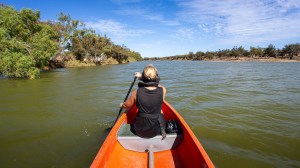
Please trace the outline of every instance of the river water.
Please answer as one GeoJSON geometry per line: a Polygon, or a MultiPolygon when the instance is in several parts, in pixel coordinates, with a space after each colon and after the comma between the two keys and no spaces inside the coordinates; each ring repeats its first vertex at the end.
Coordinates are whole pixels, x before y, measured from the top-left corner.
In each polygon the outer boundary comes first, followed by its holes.
{"type": "Polygon", "coordinates": [[[168,90],[166,100],[179,112],[189,125],[216,166],[221,168],[238,167],[248,168],[257,167],[300,167],[300,63],[232,62],[167,61],[146,61],[127,64],[84,68],[60,69],[42,74],[41,78],[36,80],[18,80],[0,79],[0,168],[21,167],[69,167],[76,168],[89,167],[107,135],[107,129],[115,119],[119,110],[118,105],[124,98],[133,79],[133,73],[141,70],[146,65],[151,63],[158,67],[161,82],[168,90]]]}

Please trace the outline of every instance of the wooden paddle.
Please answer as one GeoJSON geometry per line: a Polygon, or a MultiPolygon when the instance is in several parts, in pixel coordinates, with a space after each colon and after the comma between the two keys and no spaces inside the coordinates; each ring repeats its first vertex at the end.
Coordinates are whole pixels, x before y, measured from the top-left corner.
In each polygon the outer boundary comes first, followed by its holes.
{"type": "MultiPolygon", "coordinates": [[[[125,102],[127,99],[130,93],[135,82],[137,78],[138,77],[134,77],[134,79],[131,85],[125,98],[123,102],[125,102]]],[[[121,113],[122,109],[122,106],[119,111],[118,116],[117,116],[115,121],[111,128],[114,126],[118,119],[121,113]]]]}

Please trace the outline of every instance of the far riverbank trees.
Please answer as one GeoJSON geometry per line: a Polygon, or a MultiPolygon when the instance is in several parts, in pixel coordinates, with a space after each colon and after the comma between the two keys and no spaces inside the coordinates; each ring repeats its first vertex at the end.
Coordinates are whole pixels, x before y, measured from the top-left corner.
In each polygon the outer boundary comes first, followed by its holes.
{"type": "Polygon", "coordinates": [[[239,47],[235,46],[231,49],[227,49],[215,51],[209,51],[205,52],[199,51],[194,53],[190,52],[187,54],[172,56],[163,57],[157,58],[158,57],[152,58],[145,58],[145,60],[204,60],[221,59],[219,60],[230,58],[228,59],[242,58],[240,57],[253,58],[287,58],[292,59],[297,56],[300,56],[300,43],[297,43],[293,44],[289,44],[284,46],[284,48],[280,49],[276,49],[276,48],[273,44],[267,45],[269,46],[265,48],[257,47],[250,47],[250,50],[243,49],[245,48],[241,46],[239,47]]]}

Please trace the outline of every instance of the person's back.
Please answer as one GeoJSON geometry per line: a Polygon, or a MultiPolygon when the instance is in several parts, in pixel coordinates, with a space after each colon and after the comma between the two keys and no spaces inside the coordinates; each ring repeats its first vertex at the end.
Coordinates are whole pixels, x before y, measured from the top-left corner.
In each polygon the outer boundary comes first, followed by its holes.
{"type": "Polygon", "coordinates": [[[138,112],[134,122],[131,126],[133,132],[139,136],[145,138],[150,138],[162,133],[164,139],[165,137],[165,121],[162,113],[162,104],[166,93],[166,89],[162,86],[158,85],[159,81],[159,77],[156,69],[153,65],[149,65],[145,67],[142,74],[136,72],[136,77],[140,77],[143,82],[139,82],[139,88],[132,92],[130,99],[120,105],[123,107],[130,107],[135,103],[138,109],[138,112]]]}
{"type": "Polygon", "coordinates": [[[136,134],[142,137],[146,138],[150,138],[156,136],[156,135],[161,133],[160,124],[159,126],[158,118],[162,116],[161,111],[163,100],[163,89],[160,87],[155,88],[157,89],[150,90],[145,87],[140,87],[137,91],[136,100],[136,104],[138,109],[138,113],[134,123],[134,130],[136,134]]]}

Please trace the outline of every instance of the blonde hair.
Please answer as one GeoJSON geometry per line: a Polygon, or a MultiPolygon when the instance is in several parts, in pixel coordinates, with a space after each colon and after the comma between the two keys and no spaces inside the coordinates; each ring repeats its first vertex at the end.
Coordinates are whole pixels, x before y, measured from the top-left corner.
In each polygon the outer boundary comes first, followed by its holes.
{"type": "Polygon", "coordinates": [[[143,71],[143,75],[142,73],[144,79],[149,80],[153,80],[157,78],[158,74],[157,69],[151,64],[150,64],[146,66],[143,71]]]}

